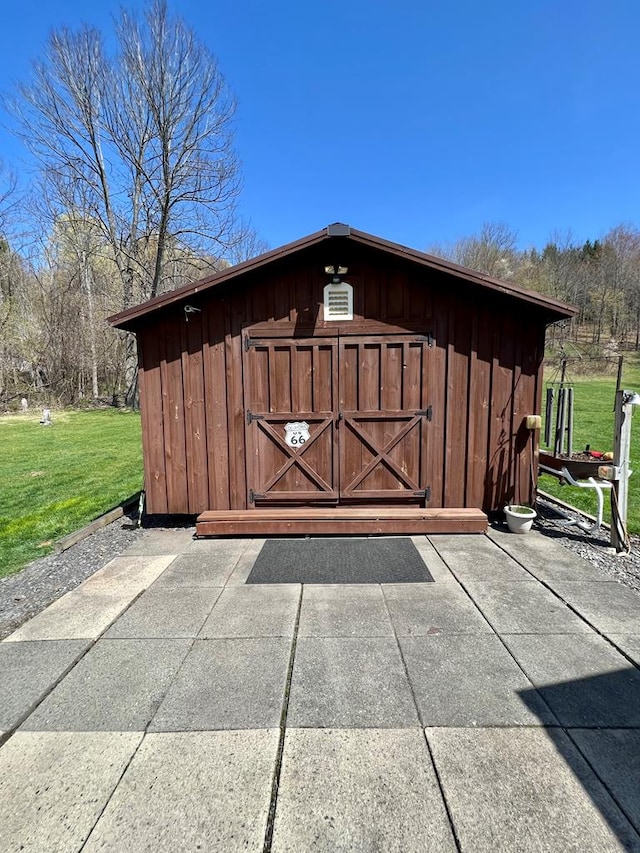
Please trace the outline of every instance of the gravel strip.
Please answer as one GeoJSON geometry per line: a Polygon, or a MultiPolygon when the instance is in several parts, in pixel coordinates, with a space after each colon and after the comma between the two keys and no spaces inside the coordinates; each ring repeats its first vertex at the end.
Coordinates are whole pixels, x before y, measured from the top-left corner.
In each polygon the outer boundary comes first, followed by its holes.
{"type": "Polygon", "coordinates": [[[538,516],[535,522],[535,528],[545,535],[556,539],[563,546],[575,552],[615,580],[640,592],[640,535],[630,535],[631,549],[630,554],[618,554],[611,548],[609,531],[603,527],[600,531],[587,532],[576,523],[591,524],[578,513],[573,513],[543,499],[539,499],[536,505],[538,516]]]}
{"type": "MultiPolygon", "coordinates": [[[[65,593],[73,589],[140,538],[144,530],[134,527],[135,513],[121,518],[91,535],[62,553],[49,555],[30,564],[21,571],[0,581],[0,639],[4,638],[65,593]]],[[[640,592],[640,536],[631,536],[632,552],[628,555],[617,555],[609,548],[609,535],[607,530],[590,533],[585,532],[575,525],[568,526],[566,521],[585,522],[581,516],[559,508],[550,502],[540,499],[537,504],[538,516],[534,525],[540,532],[557,540],[561,545],[570,549],[601,569],[615,580],[640,592]]],[[[150,526],[164,528],[171,527],[170,517],[155,518],[150,526]]]]}
{"type": "Polygon", "coordinates": [[[21,571],[0,580],[0,639],[4,638],[65,593],[73,589],[137,540],[144,531],[134,526],[137,515],[123,516],[114,522],[90,535],[62,553],[54,553],[30,563],[21,571]]]}

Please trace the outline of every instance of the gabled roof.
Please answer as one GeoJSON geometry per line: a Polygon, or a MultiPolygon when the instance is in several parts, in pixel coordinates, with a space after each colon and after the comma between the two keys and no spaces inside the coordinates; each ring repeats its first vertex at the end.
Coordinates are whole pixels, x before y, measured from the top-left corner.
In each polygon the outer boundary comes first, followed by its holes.
{"type": "Polygon", "coordinates": [[[317,232],[211,275],[181,288],[163,294],[108,318],[109,322],[115,327],[129,329],[137,326],[137,321],[160,309],[211,289],[274,262],[321,243],[339,240],[367,246],[414,263],[458,278],[488,290],[501,293],[542,309],[548,316],[550,322],[571,317],[577,313],[577,309],[563,302],[502,280],[488,276],[445,260],[383,239],[340,223],[335,223],[317,232]]]}

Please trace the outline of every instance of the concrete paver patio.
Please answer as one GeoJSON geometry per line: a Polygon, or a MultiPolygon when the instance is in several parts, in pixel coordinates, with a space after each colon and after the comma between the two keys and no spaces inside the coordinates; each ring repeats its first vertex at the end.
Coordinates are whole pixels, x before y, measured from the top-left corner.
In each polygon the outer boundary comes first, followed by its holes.
{"type": "Polygon", "coordinates": [[[435,583],[350,585],[244,584],[264,540],[193,540],[193,530],[147,531],[137,544],[0,643],[0,844],[2,851],[84,853],[136,851],[403,851],[640,851],[640,596],[605,578],[561,545],[536,533],[520,538],[495,529],[485,536],[413,537],[435,583]]]}

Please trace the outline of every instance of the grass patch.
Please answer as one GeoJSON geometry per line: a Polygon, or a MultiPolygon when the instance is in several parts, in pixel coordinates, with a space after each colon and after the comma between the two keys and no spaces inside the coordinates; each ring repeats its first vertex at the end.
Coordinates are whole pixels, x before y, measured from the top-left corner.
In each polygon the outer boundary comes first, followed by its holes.
{"type": "MultiPolygon", "coordinates": [[[[597,377],[569,377],[574,387],[574,425],[573,452],[583,450],[588,443],[592,450],[613,451],[615,376],[597,377]]],[[[628,530],[632,533],[640,533],[640,407],[635,407],[632,419],[631,467],[634,472],[629,480],[628,530]]],[[[597,507],[596,496],[592,490],[560,485],[557,479],[549,475],[542,475],[538,481],[541,489],[591,514],[595,514],[597,507]]],[[[624,365],[622,388],[640,391],[640,362],[634,361],[624,365]]],[[[605,521],[610,522],[610,502],[605,494],[605,521]]]]}
{"type": "Polygon", "coordinates": [[[53,427],[39,425],[40,415],[19,415],[0,418],[0,511],[0,578],[13,573],[30,561],[51,552],[57,539],[85,525],[133,494],[143,486],[140,416],[136,413],[114,409],[83,411],[52,412],[53,427]]]}

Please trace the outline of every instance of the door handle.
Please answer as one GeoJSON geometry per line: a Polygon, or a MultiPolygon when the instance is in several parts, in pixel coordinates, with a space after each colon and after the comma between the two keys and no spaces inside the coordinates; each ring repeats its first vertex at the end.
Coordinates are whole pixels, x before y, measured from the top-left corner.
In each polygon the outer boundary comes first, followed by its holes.
{"type": "Polygon", "coordinates": [[[344,420],[344,416],[343,412],[339,412],[338,415],[338,419],[337,417],[338,422],[344,420]]]}

